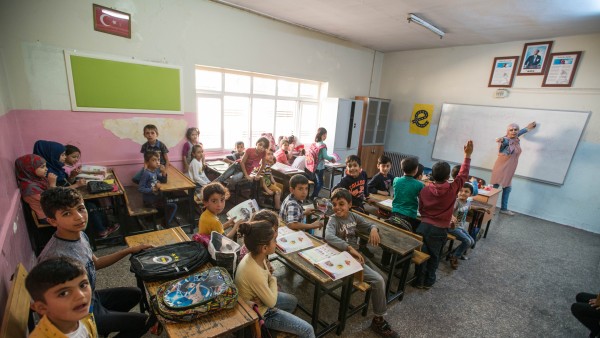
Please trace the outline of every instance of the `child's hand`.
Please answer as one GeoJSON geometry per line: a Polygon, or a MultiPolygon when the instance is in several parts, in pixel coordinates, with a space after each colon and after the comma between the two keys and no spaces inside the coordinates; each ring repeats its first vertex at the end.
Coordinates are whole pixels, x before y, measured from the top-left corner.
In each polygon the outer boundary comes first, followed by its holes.
{"type": "Polygon", "coordinates": [[[458,219],[453,215],[451,218],[451,223],[455,223],[454,224],[458,223],[458,219]]]}
{"type": "Polygon", "coordinates": [[[165,165],[161,165],[160,164],[159,169],[162,175],[163,173],[163,176],[166,172],[166,168],[165,165]]]}
{"type": "Polygon", "coordinates": [[[311,229],[318,229],[322,228],[324,224],[323,223],[321,220],[317,220],[319,221],[316,221],[312,223],[311,224],[311,229]]]}
{"type": "Polygon", "coordinates": [[[153,248],[154,246],[150,244],[142,244],[129,248],[129,252],[130,254],[134,254],[139,252],[142,250],[150,248],[153,248]]]}
{"type": "Polygon", "coordinates": [[[378,246],[380,243],[380,237],[377,228],[373,227],[370,232],[369,240],[368,243],[374,246],[378,246]]]}
{"type": "Polygon", "coordinates": [[[85,186],[87,182],[86,181],[85,179],[80,179],[76,181],[75,186],[76,188],[80,187],[85,186]]]}
{"type": "Polygon", "coordinates": [[[274,194],[274,192],[269,189],[266,189],[265,191],[269,196],[273,196],[274,194]]]}
{"type": "Polygon", "coordinates": [[[54,186],[56,185],[57,177],[54,173],[48,173],[47,178],[50,186],[54,186]]]}
{"type": "Polygon", "coordinates": [[[262,177],[262,175],[255,175],[254,178],[255,181],[257,181],[261,179],[262,177]]]}
{"type": "Polygon", "coordinates": [[[269,259],[265,260],[268,270],[270,274],[273,274],[274,270],[274,269],[269,260],[267,260],[269,259]]]}
{"type": "Polygon", "coordinates": [[[470,157],[473,151],[473,142],[472,140],[468,140],[464,147],[464,151],[465,157],[470,157]]]}
{"type": "Polygon", "coordinates": [[[361,265],[365,263],[364,257],[357,251],[353,247],[349,246],[347,250],[361,265]]]}

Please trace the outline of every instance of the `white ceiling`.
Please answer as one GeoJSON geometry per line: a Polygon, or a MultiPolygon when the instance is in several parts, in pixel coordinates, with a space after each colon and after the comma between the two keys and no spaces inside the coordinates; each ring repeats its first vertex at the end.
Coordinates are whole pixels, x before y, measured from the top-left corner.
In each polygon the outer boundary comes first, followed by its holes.
{"type": "Polygon", "coordinates": [[[524,40],[541,40],[554,37],[584,34],[600,32],[600,0],[401,0],[212,0],[225,4],[328,34],[383,52],[495,43],[524,40]],[[414,13],[447,33],[442,40],[434,33],[416,24],[407,22],[407,13],[414,13]]]}

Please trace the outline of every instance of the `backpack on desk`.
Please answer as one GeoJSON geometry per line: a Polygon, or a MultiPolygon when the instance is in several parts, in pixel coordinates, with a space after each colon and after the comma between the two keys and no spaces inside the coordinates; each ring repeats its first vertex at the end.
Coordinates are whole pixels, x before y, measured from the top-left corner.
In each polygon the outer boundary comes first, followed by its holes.
{"type": "Polygon", "coordinates": [[[226,270],[220,267],[212,267],[208,269],[179,279],[174,281],[167,282],[158,287],[156,295],[151,298],[151,302],[156,314],[166,320],[178,322],[183,321],[191,321],[206,315],[225,309],[231,309],[236,305],[238,296],[238,291],[231,277],[226,270]]]}
{"type": "Polygon", "coordinates": [[[210,257],[206,248],[199,243],[193,241],[189,241],[157,247],[141,251],[130,258],[131,270],[135,275],[145,281],[156,281],[176,278],[190,273],[197,269],[208,262],[210,257]]]}

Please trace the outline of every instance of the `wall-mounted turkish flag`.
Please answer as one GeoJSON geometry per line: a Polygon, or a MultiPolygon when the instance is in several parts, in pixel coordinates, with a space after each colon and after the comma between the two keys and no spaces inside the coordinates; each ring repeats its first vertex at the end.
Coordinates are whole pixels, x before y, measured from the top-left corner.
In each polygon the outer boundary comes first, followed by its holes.
{"type": "Polygon", "coordinates": [[[93,6],[94,20],[94,30],[124,37],[131,38],[131,18],[129,14],[94,4],[93,6]]]}

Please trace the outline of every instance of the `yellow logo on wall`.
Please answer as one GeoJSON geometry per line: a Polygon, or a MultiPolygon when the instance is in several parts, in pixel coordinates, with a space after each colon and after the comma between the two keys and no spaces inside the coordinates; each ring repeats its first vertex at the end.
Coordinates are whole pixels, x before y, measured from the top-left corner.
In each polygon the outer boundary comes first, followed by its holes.
{"type": "Polygon", "coordinates": [[[431,122],[431,118],[434,106],[431,104],[415,104],[413,110],[411,117],[410,123],[409,132],[413,134],[417,134],[427,136],[429,132],[431,122]]]}

